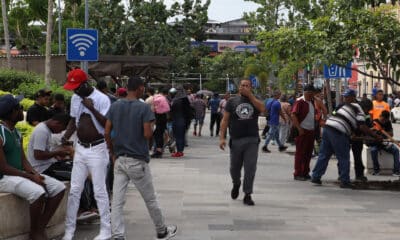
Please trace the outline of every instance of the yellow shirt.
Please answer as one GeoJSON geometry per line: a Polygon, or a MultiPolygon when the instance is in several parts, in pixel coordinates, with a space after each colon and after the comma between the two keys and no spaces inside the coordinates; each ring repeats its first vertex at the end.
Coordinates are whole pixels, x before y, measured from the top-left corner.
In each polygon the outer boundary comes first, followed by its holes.
{"type": "Polygon", "coordinates": [[[390,112],[390,108],[388,104],[389,103],[387,103],[383,101],[379,102],[375,100],[373,102],[373,107],[371,111],[369,112],[372,117],[372,120],[378,119],[382,112],[382,111],[386,110],[386,111],[390,112]]]}

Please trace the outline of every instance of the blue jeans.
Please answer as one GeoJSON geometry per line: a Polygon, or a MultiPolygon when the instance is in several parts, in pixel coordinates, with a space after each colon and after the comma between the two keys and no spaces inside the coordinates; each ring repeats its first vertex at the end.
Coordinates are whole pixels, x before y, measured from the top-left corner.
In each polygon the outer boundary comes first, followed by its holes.
{"type": "Polygon", "coordinates": [[[279,139],[279,125],[270,125],[270,130],[269,128],[268,134],[265,141],[265,146],[268,146],[269,142],[273,139],[275,140],[279,147],[283,147],[283,146],[279,139]]]}
{"type": "Polygon", "coordinates": [[[345,134],[339,131],[329,127],[324,127],[322,135],[322,140],[318,157],[312,173],[312,179],[320,179],[325,173],[330,159],[333,153],[335,154],[338,160],[339,171],[340,175],[340,179],[342,183],[349,183],[350,181],[349,170],[350,172],[350,138],[345,134]]]}
{"type": "Polygon", "coordinates": [[[380,169],[378,158],[378,154],[380,150],[383,150],[393,155],[393,163],[394,161],[393,168],[393,173],[397,173],[400,171],[399,157],[399,149],[392,143],[391,143],[385,147],[376,146],[372,146],[370,147],[371,151],[371,156],[373,163],[374,171],[379,171],[380,169]]]}

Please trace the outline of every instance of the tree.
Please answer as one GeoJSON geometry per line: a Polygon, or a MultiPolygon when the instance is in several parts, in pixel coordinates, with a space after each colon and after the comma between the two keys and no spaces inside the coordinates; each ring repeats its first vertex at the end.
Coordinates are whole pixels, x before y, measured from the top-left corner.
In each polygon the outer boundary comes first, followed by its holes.
{"type": "Polygon", "coordinates": [[[4,36],[6,49],[7,61],[7,67],[10,68],[11,68],[11,53],[10,42],[8,26],[7,9],[7,5],[5,0],[1,0],[2,11],[2,15],[4,32],[4,36]]]}
{"type": "MultiPolygon", "coordinates": [[[[394,84],[398,84],[396,80],[387,72],[387,65],[396,70],[400,60],[400,56],[397,52],[400,42],[400,24],[391,13],[391,9],[386,6],[377,7],[373,9],[364,8],[369,1],[347,1],[343,0],[327,1],[306,1],[293,1],[290,7],[294,12],[312,24],[308,28],[303,25],[291,24],[267,31],[262,31],[257,35],[264,49],[263,54],[270,58],[273,63],[278,64],[280,71],[285,71],[296,62],[300,65],[313,64],[317,62],[328,65],[335,63],[344,66],[353,59],[355,50],[359,49],[363,60],[367,61],[371,67],[380,72],[379,78],[384,79],[394,84]]],[[[368,76],[368,72],[356,70],[362,74],[368,76]]]]}
{"type": "Polygon", "coordinates": [[[53,28],[53,0],[48,0],[48,13],[47,22],[46,41],[46,45],[45,64],[45,82],[47,86],[50,86],[50,82],[51,60],[51,43],[53,28]]]}

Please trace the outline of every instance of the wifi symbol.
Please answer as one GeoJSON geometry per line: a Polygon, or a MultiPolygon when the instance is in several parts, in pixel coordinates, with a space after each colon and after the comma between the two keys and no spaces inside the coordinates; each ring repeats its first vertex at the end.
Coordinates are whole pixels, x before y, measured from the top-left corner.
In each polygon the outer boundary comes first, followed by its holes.
{"type": "Polygon", "coordinates": [[[79,50],[79,54],[82,58],[83,57],[86,55],[87,48],[88,50],[93,44],[96,40],[96,38],[88,34],[81,33],[77,33],[70,36],[69,38],[74,46],[79,50]]]}

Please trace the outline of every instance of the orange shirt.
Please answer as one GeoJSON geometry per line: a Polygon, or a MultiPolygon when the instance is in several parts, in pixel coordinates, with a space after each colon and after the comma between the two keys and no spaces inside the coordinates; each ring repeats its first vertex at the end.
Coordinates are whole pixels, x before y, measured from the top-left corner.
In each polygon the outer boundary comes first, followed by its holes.
{"type": "Polygon", "coordinates": [[[378,119],[382,112],[382,111],[386,110],[386,111],[390,112],[390,108],[388,104],[389,103],[387,103],[383,101],[379,102],[375,100],[373,102],[373,107],[371,111],[369,112],[372,117],[372,120],[378,119]]]}

